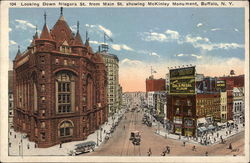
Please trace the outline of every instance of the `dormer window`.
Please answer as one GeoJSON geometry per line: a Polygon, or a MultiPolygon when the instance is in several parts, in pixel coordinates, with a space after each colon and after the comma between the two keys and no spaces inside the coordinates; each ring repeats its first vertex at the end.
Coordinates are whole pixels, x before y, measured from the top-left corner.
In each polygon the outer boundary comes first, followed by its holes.
{"type": "Polygon", "coordinates": [[[69,45],[66,40],[65,40],[60,47],[60,52],[69,54],[70,52],[71,54],[71,47],[70,49],[69,45]]]}

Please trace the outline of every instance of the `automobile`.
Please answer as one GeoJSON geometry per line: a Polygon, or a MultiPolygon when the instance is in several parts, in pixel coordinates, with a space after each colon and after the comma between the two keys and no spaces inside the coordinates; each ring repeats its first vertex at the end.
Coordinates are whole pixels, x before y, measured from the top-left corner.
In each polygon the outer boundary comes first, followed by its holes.
{"type": "Polygon", "coordinates": [[[88,152],[93,151],[94,151],[94,149],[96,145],[97,144],[93,141],[90,141],[86,142],[74,145],[77,147],[72,151],[70,151],[70,155],[77,155],[88,152]]]}
{"type": "Polygon", "coordinates": [[[140,145],[141,140],[141,136],[139,131],[132,131],[130,135],[129,141],[130,139],[134,145],[140,145]]]}

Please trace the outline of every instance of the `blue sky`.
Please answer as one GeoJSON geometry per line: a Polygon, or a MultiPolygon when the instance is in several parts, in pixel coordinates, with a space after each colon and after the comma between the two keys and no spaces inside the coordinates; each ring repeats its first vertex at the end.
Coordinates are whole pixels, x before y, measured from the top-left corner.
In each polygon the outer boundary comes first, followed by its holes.
{"type": "MultiPolygon", "coordinates": [[[[233,68],[240,74],[244,73],[244,67],[243,67],[245,51],[244,50],[244,8],[64,8],[64,16],[69,26],[76,32],[76,22],[80,20],[80,32],[84,41],[86,29],[88,30],[93,50],[97,52],[97,47],[99,43],[103,42],[103,32],[105,31],[114,41],[110,46],[110,52],[117,55],[120,61],[120,81],[124,86],[128,82],[138,83],[137,79],[144,83],[145,78],[150,75],[150,65],[158,72],[154,76],[164,78],[168,67],[190,64],[197,65],[197,71],[206,75],[216,76],[226,74],[233,68]],[[135,70],[139,79],[134,78],[135,75],[135,70]],[[138,73],[143,74],[138,76],[138,73]]],[[[47,16],[47,24],[51,29],[59,17],[60,13],[60,8],[29,8],[11,8],[9,12],[10,42],[10,59],[13,60],[17,51],[17,45],[21,45],[21,51],[24,51],[29,44],[35,32],[35,26],[38,25],[38,30],[42,29],[44,22],[43,14],[46,10],[47,16]]],[[[133,89],[128,88],[124,90],[132,91],[133,89]]]]}

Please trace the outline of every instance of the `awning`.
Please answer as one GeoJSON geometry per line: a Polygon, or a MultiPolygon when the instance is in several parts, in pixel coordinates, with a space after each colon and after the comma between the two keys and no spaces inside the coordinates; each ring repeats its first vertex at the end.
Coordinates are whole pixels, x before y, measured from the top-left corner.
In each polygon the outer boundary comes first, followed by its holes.
{"type": "Polygon", "coordinates": [[[198,127],[200,128],[196,128],[201,132],[203,132],[207,130],[207,128],[203,127],[198,127]]]}
{"type": "Polygon", "coordinates": [[[203,124],[207,123],[207,120],[204,118],[201,118],[197,119],[197,124],[203,123],[203,124]]]}
{"type": "Polygon", "coordinates": [[[211,125],[209,125],[208,128],[210,130],[215,129],[215,126],[211,125]]]}
{"type": "Polygon", "coordinates": [[[234,121],[233,120],[229,120],[228,123],[234,123],[234,121]]]}

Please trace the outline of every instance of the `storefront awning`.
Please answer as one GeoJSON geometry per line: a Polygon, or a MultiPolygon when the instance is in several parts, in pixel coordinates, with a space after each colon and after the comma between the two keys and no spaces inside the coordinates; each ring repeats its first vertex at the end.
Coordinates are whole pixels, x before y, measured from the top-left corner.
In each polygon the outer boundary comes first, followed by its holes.
{"type": "Polygon", "coordinates": [[[215,129],[215,126],[211,125],[209,125],[208,128],[210,130],[215,129]]]}
{"type": "Polygon", "coordinates": [[[198,127],[200,128],[196,128],[201,132],[203,132],[207,130],[207,128],[203,127],[198,127]]]}

